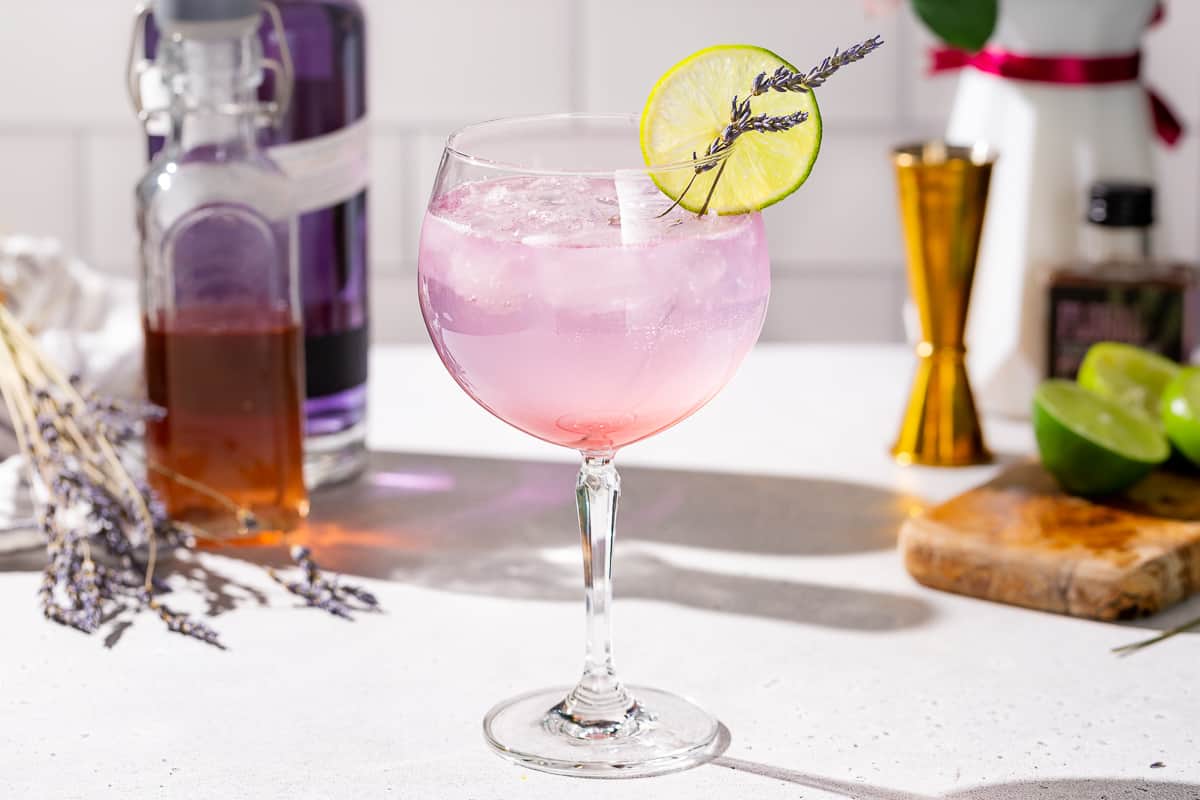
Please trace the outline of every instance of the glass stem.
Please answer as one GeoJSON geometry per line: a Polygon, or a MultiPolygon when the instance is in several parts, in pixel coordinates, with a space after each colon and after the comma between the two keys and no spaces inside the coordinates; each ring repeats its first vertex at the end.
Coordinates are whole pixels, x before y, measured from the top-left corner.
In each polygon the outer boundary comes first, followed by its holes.
{"type": "Polygon", "coordinates": [[[583,675],[579,683],[562,703],[552,711],[561,723],[566,723],[565,732],[581,738],[597,738],[619,734],[638,714],[638,704],[616,677],[612,656],[611,629],[612,584],[611,579],[612,550],[621,480],[613,464],[611,453],[585,454],[577,484],[577,499],[583,554],[587,631],[586,655],[583,675]]]}

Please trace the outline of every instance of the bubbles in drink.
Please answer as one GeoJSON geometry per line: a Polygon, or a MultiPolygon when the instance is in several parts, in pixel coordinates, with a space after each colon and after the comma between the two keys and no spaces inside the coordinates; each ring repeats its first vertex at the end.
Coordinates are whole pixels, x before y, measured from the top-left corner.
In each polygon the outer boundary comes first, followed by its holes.
{"type": "Polygon", "coordinates": [[[537,246],[601,247],[730,232],[748,223],[748,216],[720,217],[712,214],[702,218],[678,207],[671,210],[672,203],[644,173],[633,173],[613,179],[576,176],[534,176],[468,183],[432,201],[430,213],[450,224],[457,224],[473,234],[537,246]],[[637,226],[636,242],[623,230],[637,226]]]}

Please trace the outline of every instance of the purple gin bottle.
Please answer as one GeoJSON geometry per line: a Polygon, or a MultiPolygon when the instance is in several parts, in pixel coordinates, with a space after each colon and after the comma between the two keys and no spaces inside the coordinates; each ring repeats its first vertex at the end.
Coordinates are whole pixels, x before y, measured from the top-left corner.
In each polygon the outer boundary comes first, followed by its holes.
{"type": "MultiPolygon", "coordinates": [[[[364,13],[357,0],[276,0],[294,64],[294,88],[289,109],[276,126],[261,133],[271,157],[293,181],[298,214],[299,265],[304,325],[306,380],[305,480],[311,488],[343,481],[358,475],[366,465],[365,430],[368,341],[367,183],[366,35],[364,13]]],[[[281,60],[278,35],[266,18],[259,32],[265,58],[281,60]]],[[[264,99],[275,96],[274,80],[269,74],[259,92],[264,99]]],[[[146,51],[152,58],[157,37],[152,29],[147,36],[146,51]]],[[[161,147],[161,141],[151,138],[151,156],[161,147]]]]}

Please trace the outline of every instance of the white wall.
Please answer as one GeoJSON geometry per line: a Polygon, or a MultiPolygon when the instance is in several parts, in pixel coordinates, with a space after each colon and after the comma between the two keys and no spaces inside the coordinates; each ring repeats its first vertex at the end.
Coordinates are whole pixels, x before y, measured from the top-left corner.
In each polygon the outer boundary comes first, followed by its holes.
{"type": "MultiPolygon", "coordinates": [[[[871,341],[901,338],[899,307],[905,290],[888,148],[899,141],[939,133],[952,95],[954,77],[924,77],[927,37],[906,11],[869,17],[860,0],[411,0],[368,0],[373,131],[372,248],[375,334],[381,340],[425,340],[415,305],[415,256],[420,219],[445,135],[460,124],[502,115],[566,110],[637,111],[654,80],[676,60],[705,45],[741,41],[766,46],[804,67],[832,49],[880,32],[888,44],[867,61],[837,76],[820,95],[826,131],[823,152],[811,179],[801,192],[768,213],[776,282],[765,338],[871,341]]],[[[134,275],[133,184],[143,166],[141,137],[123,92],[123,67],[133,0],[0,0],[0,231],[58,235],[98,267],[115,274],[134,275]]],[[[1168,255],[1200,260],[1200,53],[1186,33],[1200,28],[1200,1],[1170,2],[1167,24],[1147,37],[1149,81],[1167,96],[1192,128],[1177,150],[1160,152],[1161,180],[1159,250],[1168,255]]]]}

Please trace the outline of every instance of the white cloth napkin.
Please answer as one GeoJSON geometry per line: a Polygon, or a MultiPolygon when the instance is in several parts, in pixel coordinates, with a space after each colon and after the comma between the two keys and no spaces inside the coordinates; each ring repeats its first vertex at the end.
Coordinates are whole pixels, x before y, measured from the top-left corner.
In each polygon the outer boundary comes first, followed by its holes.
{"type": "MultiPolygon", "coordinates": [[[[139,397],[142,391],[140,311],[135,281],[102,275],[66,252],[57,241],[23,236],[0,236],[0,285],[10,309],[28,327],[48,355],[67,373],[76,373],[103,394],[120,397],[139,397]]],[[[0,526],[0,552],[38,544],[41,538],[28,527],[33,514],[16,442],[6,418],[0,428],[0,526]]]]}

